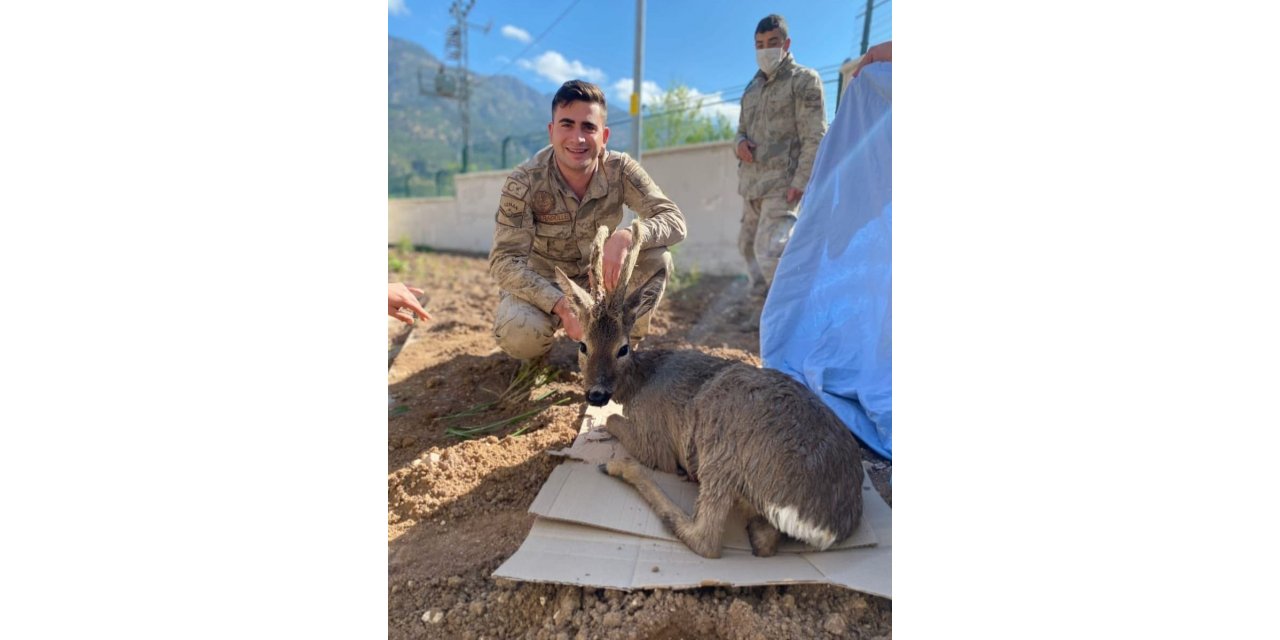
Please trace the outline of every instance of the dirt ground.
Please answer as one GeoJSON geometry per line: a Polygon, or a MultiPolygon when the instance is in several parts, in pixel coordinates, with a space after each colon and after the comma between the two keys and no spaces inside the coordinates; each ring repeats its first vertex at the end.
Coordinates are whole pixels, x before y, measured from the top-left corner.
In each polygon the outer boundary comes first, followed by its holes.
{"type": "MultiPolygon", "coordinates": [[[[503,395],[519,366],[497,348],[489,332],[498,295],[483,257],[391,249],[389,258],[404,263],[401,272],[389,272],[389,281],[404,281],[426,290],[426,305],[434,319],[412,331],[394,319],[388,322],[389,376],[388,465],[388,621],[390,638],[550,638],[891,638],[892,607],[889,600],[831,586],[799,585],[762,587],[624,591],[499,580],[490,574],[518,549],[535,520],[526,510],[560,459],[544,452],[568,446],[576,435],[585,404],[578,375],[575,345],[561,335],[549,359],[557,374],[543,384],[503,395]],[[449,435],[445,430],[491,426],[468,440],[449,435]],[[502,420],[527,414],[528,418],[503,424],[502,420]]],[[[677,274],[652,324],[646,347],[687,347],[758,364],[760,301],[749,298],[745,279],[677,274]]],[[[887,481],[890,464],[864,449],[875,487],[892,503],[887,481]]]]}

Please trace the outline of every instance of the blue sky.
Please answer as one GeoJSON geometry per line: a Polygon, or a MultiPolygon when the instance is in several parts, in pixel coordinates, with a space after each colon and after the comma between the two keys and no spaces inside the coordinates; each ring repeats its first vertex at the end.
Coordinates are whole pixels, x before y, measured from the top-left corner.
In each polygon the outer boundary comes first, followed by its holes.
{"type": "MultiPolygon", "coordinates": [[[[791,50],[800,64],[818,69],[825,81],[834,79],[839,63],[860,53],[864,0],[771,1],[745,0],[646,0],[644,78],[646,103],[677,82],[692,87],[710,102],[725,101],[708,108],[728,115],[736,126],[740,93],[756,70],[753,38],[758,19],[775,12],[786,17],[792,42],[791,50]]],[[[469,39],[471,69],[480,74],[502,73],[516,76],[539,91],[551,93],[566,79],[583,78],[601,85],[610,101],[612,119],[625,116],[634,76],[635,0],[476,0],[467,21],[480,26],[493,23],[487,34],[472,28],[469,39]]],[[[455,22],[449,14],[450,0],[389,0],[388,34],[417,43],[443,60],[445,29],[455,22]]],[[[891,39],[891,0],[875,0],[870,44],[891,39]]],[[[826,84],[828,120],[833,116],[835,83],[826,84]]]]}

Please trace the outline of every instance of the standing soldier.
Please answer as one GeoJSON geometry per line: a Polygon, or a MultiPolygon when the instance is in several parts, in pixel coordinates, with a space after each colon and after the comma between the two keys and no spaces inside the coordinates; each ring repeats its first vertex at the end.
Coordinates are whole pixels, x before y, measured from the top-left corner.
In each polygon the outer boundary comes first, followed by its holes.
{"type": "Polygon", "coordinates": [[[772,13],[758,23],[755,33],[756,60],[760,69],[743,94],[735,153],[739,160],[739,194],[745,199],[738,247],[746,261],[754,292],[763,295],[768,288],[799,211],[798,205],[809,178],[820,142],[827,129],[821,80],[817,71],[797,64],[789,51],[790,42],[784,17],[772,13]]]}
{"type": "MultiPolygon", "coordinates": [[[[564,83],[554,96],[548,130],[551,144],[517,167],[505,181],[499,203],[489,273],[501,288],[494,324],[494,337],[501,348],[514,358],[529,361],[542,357],[551,349],[554,332],[562,325],[571,340],[582,341],[582,328],[554,279],[555,266],[580,285],[587,286],[592,244],[598,227],[605,224],[611,232],[603,250],[603,278],[606,291],[615,288],[627,251],[640,250],[631,282],[638,286],[665,266],[668,279],[673,269],[668,247],[683,240],[687,231],[683,214],[628,154],[605,149],[609,134],[606,99],[599,86],[576,79],[564,83]],[[635,211],[645,227],[643,246],[634,247],[630,229],[618,229],[625,205],[635,211]]],[[[632,330],[632,347],[647,334],[651,312],[637,320],[632,330]]]]}

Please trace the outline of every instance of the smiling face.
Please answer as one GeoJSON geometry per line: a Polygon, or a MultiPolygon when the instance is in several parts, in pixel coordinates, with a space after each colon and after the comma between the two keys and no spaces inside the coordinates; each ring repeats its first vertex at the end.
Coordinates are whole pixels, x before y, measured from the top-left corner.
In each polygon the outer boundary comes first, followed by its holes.
{"type": "Polygon", "coordinates": [[[609,130],[605,123],[605,113],[600,104],[580,100],[557,106],[553,112],[553,120],[548,126],[549,136],[558,167],[566,175],[590,175],[609,138],[609,130]]]}

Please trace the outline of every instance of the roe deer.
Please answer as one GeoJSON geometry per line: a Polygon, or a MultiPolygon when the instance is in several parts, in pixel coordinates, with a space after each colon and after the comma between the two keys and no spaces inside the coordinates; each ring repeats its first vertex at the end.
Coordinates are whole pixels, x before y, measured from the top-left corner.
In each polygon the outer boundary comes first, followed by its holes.
{"type": "Polygon", "coordinates": [[[611,398],[623,406],[627,417],[611,416],[605,427],[635,459],[614,459],[600,469],[633,485],[673,533],[692,550],[705,558],[719,558],[724,525],[732,508],[742,509],[748,520],[747,531],[755,556],[773,556],[782,533],[822,550],[852,534],[862,514],[862,470],[859,444],[843,423],[815,394],[783,373],[691,350],[633,350],[628,338],[634,319],[652,309],[664,286],[665,268],[627,295],[629,281],[643,237],[643,227],[632,224],[633,242],[613,292],[606,294],[602,287],[602,253],[608,229],[599,228],[592,253],[590,294],[557,269],[557,277],[584,329],[580,360],[588,404],[603,407],[611,398]],[[700,485],[692,519],[668,498],[640,464],[673,473],[683,471],[700,485]]]}

